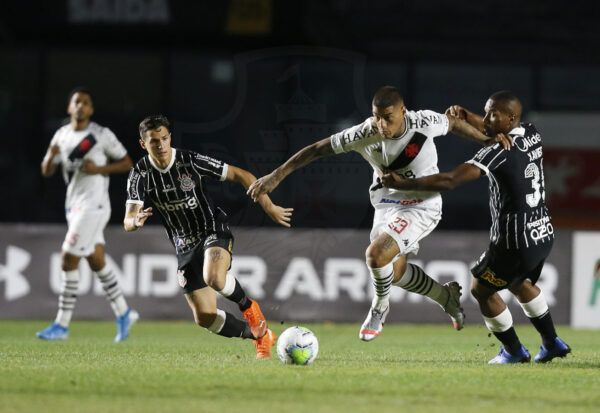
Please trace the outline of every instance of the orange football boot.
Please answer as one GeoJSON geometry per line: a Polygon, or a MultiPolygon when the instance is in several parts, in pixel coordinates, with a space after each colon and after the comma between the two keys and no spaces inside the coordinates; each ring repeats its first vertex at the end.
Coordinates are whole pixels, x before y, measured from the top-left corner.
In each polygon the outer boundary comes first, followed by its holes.
{"type": "Polygon", "coordinates": [[[267,324],[264,315],[263,315],[257,302],[251,299],[251,305],[248,309],[242,312],[244,318],[248,323],[250,327],[252,335],[257,339],[261,338],[266,334],[267,330],[267,324]]]}
{"type": "Polygon", "coordinates": [[[253,341],[256,349],[256,359],[263,359],[270,358],[271,347],[275,345],[277,337],[269,328],[264,336],[259,339],[253,341]]]}

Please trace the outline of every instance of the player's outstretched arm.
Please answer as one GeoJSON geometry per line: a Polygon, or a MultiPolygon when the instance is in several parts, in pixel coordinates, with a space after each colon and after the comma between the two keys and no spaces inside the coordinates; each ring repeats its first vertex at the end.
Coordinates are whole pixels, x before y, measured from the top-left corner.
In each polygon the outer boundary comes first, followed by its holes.
{"type": "Polygon", "coordinates": [[[108,174],[121,173],[128,172],[132,167],[132,161],[128,154],[124,156],[124,157],[116,161],[108,163],[107,165],[101,166],[97,166],[92,160],[88,159],[84,159],[81,167],[83,172],[87,174],[108,174]]]}
{"type": "Polygon", "coordinates": [[[451,116],[447,116],[449,121],[449,131],[459,136],[476,142],[484,146],[497,143],[501,143],[505,150],[509,150],[512,145],[512,140],[509,135],[499,134],[493,137],[489,137],[485,135],[479,130],[464,120],[450,115],[451,116]]]}
{"type": "Polygon", "coordinates": [[[403,190],[426,191],[440,191],[451,190],[466,183],[476,180],[481,176],[481,169],[476,166],[471,164],[463,163],[452,171],[448,172],[435,174],[414,179],[404,179],[394,172],[383,174],[380,177],[382,185],[389,188],[403,190]]]}
{"type": "Polygon", "coordinates": [[[49,177],[53,176],[56,170],[57,166],[53,161],[56,156],[60,153],[60,149],[58,145],[50,145],[44,158],[41,164],[41,172],[44,177],[49,177]]]}
{"type": "MultiPolygon", "coordinates": [[[[290,224],[293,208],[284,208],[273,204],[268,195],[262,194],[254,201],[259,203],[267,215],[275,222],[286,227],[290,227],[290,224]]],[[[246,190],[250,187],[252,183],[256,182],[256,177],[251,173],[243,169],[230,165],[229,164],[227,172],[227,180],[239,182],[246,190]]]]}
{"type": "Polygon", "coordinates": [[[456,117],[465,121],[478,130],[483,132],[483,116],[474,113],[458,105],[452,105],[445,112],[447,116],[452,116],[456,117]]]}
{"type": "Polygon", "coordinates": [[[284,178],[292,172],[310,163],[319,158],[326,156],[330,156],[335,154],[331,144],[331,138],[326,138],[308,146],[302,149],[290,158],[283,164],[269,174],[262,177],[251,184],[247,192],[248,195],[256,202],[261,195],[270,193],[275,189],[284,178]]]}
{"type": "Polygon", "coordinates": [[[152,216],[152,206],[144,209],[142,204],[132,203],[126,203],[126,211],[124,221],[124,227],[127,232],[134,231],[142,227],[149,216],[152,216]]]}

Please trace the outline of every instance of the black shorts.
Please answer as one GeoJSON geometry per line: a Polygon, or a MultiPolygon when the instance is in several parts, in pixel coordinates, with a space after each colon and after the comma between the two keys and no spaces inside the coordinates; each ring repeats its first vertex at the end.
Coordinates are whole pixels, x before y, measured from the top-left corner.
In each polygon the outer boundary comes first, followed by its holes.
{"type": "MultiPolygon", "coordinates": [[[[213,247],[220,247],[228,251],[232,259],[233,244],[234,240],[233,236],[230,234],[213,234],[208,236],[200,243],[196,247],[192,253],[192,257],[183,265],[178,268],[178,280],[179,284],[182,289],[184,294],[190,293],[195,290],[207,287],[203,277],[204,254],[207,249],[213,247]]],[[[231,269],[231,261],[230,266],[231,269]]]]}
{"type": "Polygon", "coordinates": [[[508,288],[517,283],[529,279],[534,284],[538,281],[546,258],[549,254],[552,247],[552,242],[548,242],[538,247],[519,249],[521,250],[507,250],[492,244],[488,248],[471,269],[472,275],[485,285],[498,291],[508,288]]]}

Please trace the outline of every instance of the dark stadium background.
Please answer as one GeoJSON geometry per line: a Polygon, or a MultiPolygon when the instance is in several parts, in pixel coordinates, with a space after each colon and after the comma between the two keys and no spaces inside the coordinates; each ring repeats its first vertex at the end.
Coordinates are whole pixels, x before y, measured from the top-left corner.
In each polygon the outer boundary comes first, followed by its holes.
{"type": "MultiPolygon", "coordinates": [[[[54,131],[66,120],[66,95],[73,86],[86,85],[95,93],[96,122],[111,128],[126,146],[135,161],[144,155],[137,143],[137,125],[144,116],[161,111],[173,121],[173,145],[196,150],[263,175],[300,148],[369,116],[372,92],[386,83],[402,88],[408,108],[441,111],[454,102],[481,113],[487,95],[499,89],[511,89],[522,98],[527,119],[532,113],[592,113],[600,111],[600,30],[598,9],[594,2],[544,0],[520,1],[415,0],[366,2],[331,0],[290,1],[258,0],[198,1],[154,0],[67,0],[39,2],[5,2],[0,8],[0,120],[3,141],[0,156],[1,222],[63,222],[64,184],[59,176],[44,181],[38,167],[54,131]]],[[[371,168],[355,155],[344,155],[326,159],[293,174],[272,196],[277,203],[296,208],[293,226],[370,228],[372,212],[366,195],[371,168]]],[[[487,180],[445,195],[442,229],[488,229],[487,180]]],[[[599,225],[598,196],[589,202],[575,194],[561,193],[562,199],[550,198],[550,205],[564,227],[586,228],[599,225]]],[[[215,201],[231,213],[234,225],[271,225],[258,208],[245,208],[251,204],[240,188],[227,184],[212,187],[215,201]]],[[[469,158],[477,147],[454,136],[437,139],[441,171],[469,158]]],[[[126,175],[111,177],[112,223],[120,223],[123,217],[126,175]]],[[[592,158],[591,176],[598,176],[599,132],[589,129],[595,135],[583,149],[592,158]]],[[[556,155],[581,137],[574,133],[553,149],[556,155]]],[[[553,151],[552,141],[545,148],[553,151]]]]}

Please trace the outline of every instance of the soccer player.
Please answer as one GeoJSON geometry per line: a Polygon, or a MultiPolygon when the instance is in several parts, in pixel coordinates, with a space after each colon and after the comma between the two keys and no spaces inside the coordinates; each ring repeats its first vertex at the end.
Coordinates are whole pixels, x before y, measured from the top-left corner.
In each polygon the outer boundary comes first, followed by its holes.
{"type": "MultiPolygon", "coordinates": [[[[359,152],[374,170],[394,171],[405,178],[414,178],[438,172],[436,148],[433,139],[451,132],[485,145],[489,138],[463,120],[428,110],[408,112],[399,89],[391,86],[384,86],[375,93],[372,103],[372,115],[362,123],[344,130],[304,148],[272,172],[253,183],[247,193],[254,199],[275,189],[282,180],[293,171],[319,158],[351,151],[359,152]]],[[[430,277],[417,265],[407,263],[407,256],[418,252],[419,242],[435,228],[441,217],[442,198],[437,191],[401,191],[383,187],[375,171],[369,197],[375,209],[374,221],[370,237],[371,243],[366,251],[366,260],[376,292],[367,317],[360,329],[359,338],[370,342],[380,334],[389,310],[389,297],[391,285],[395,285],[412,292],[427,296],[436,302],[449,314],[456,329],[463,328],[464,316],[459,300],[461,295],[459,283],[451,282],[443,286],[430,277]]]]}
{"type": "Polygon", "coordinates": [[[128,307],[115,273],[105,262],[103,231],[110,217],[111,209],[108,191],[109,180],[108,174],[127,172],[131,168],[132,162],[126,150],[110,129],[89,120],[94,112],[93,99],[89,90],[80,87],[73,90],[69,96],[67,111],[70,116],[70,123],[58,129],[50,143],[49,147],[41,165],[41,172],[44,177],[51,177],[55,172],[58,164],[62,164],[62,173],[67,186],[65,207],[68,230],[62,246],[62,259],[61,288],[59,298],[59,308],[55,321],[46,329],[37,333],[37,337],[46,340],[68,339],[68,327],[76,304],[79,276],[78,265],[81,258],[85,257],[91,269],[98,277],[116,317],[117,329],[116,342],[123,341],[128,337],[131,325],[139,318],[138,312],[128,307]]]}
{"type": "MultiPolygon", "coordinates": [[[[209,178],[239,182],[247,189],[256,178],[249,172],[196,152],[171,148],[171,135],[167,118],[161,115],[146,117],[139,125],[140,144],[148,153],[131,170],[128,181],[128,196],[124,226],[126,231],[133,231],[141,228],[152,213],[152,207],[143,208],[150,201],[158,211],[169,238],[175,248],[178,261],[178,280],[198,325],[224,337],[237,337],[253,339],[258,359],[268,358],[276,337],[267,325],[258,303],[248,297],[235,277],[228,272],[232,258],[233,236],[230,230],[226,213],[214,205],[206,189],[206,182],[209,178]],[[231,314],[217,308],[215,291],[237,304],[246,321],[241,321],[231,314]]],[[[277,207],[265,194],[258,201],[267,215],[274,221],[286,227],[290,227],[292,209],[277,207]]]]}
{"type": "Polygon", "coordinates": [[[497,144],[480,150],[473,158],[450,172],[434,174],[410,180],[393,173],[382,174],[381,180],[384,187],[409,191],[438,191],[449,190],[485,175],[489,177],[490,207],[492,220],[490,245],[471,270],[474,278],[471,292],[477,300],[486,325],[504,346],[496,357],[490,360],[488,364],[498,364],[530,362],[530,355],[518,338],[514,329],[510,311],[497,292],[506,288],[514,294],[528,318],[540,334],[542,341],[540,351],[534,358],[534,362],[545,363],[556,357],[565,357],[571,350],[568,345],[557,336],[547,303],[541,290],[535,285],[541,273],[545,260],[553,245],[554,231],[545,201],[542,142],[540,135],[532,123],[520,123],[522,106],[520,101],[511,91],[500,91],[490,96],[486,103],[484,118],[459,106],[453,106],[446,112],[452,117],[456,116],[488,134],[510,134],[515,146],[509,151],[497,144]]]}

